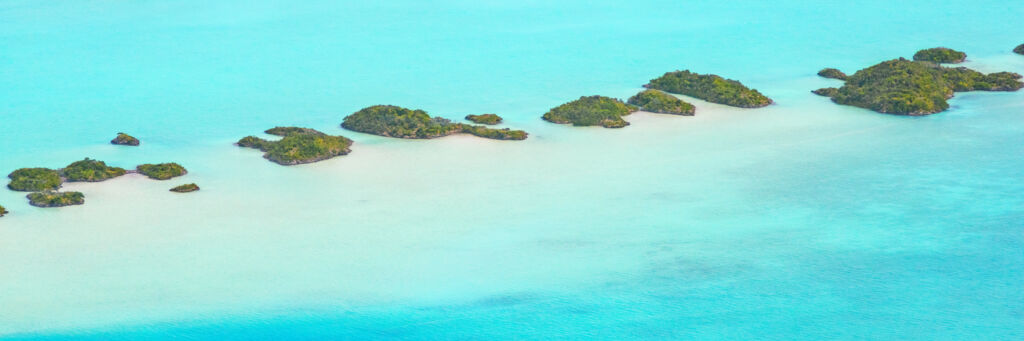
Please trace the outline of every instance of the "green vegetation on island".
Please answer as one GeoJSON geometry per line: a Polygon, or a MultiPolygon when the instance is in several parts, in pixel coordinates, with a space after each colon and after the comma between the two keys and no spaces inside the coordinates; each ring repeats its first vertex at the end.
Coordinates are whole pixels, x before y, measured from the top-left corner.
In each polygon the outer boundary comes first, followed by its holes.
{"type": "Polygon", "coordinates": [[[524,130],[512,130],[508,128],[496,129],[478,125],[460,124],[456,124],[460,126],[460,132],[484,138],[499,140],[524,140],[529,136],[524,130]]]}
{"type": "Polygon", "coordinates": [[[458,123],[453,123],[447,119],[439,117],[432,117],[423,110],[413,110],[391,105],[375,105],[360,110],[346,117],[341,125],[344,129],[387,137],[414,139],[427,139],[441,137],[458,133],[465,133],[486,138],[504,140],[522,140],[527,137],[527,133],[521,130],[501,129],[494,129],[481,126],[458,123]]]}
{"type": "Polygon", "coordinates": [[[238,141],[237,146],[259,149],[264,152],[264,158],[282,165],[294,165],[315,162],[350,153],[353,141],[343,136],[332,136],[313,129],[296,127],[276,127],[265,131],[267,134],[281,136],[280,140],[272,141],[263,139],[253,136],[249,136],[238,141]]]}
{"type": "Polygon", "coordinates": [[[413,110],[391,105],[375,105],[360,110],[344,118],[341,126],[346,129],[388,137],[409,138],[433,138],[450,135],[458,131],[457,127],[448,120],[440,117],[432,117],[423,110],[413,110]]]}
{"type": "MultiPolygon", "coordinates": [[[[84,203],[84,195],[79,192],[62,192],[58,191],[64,181],[73,182],[98,182],[124,175],[130,172],[122,168],[107,166],[105,162],[86,158],[79,161],[74,162],[64,168],[57,170],[45,168],[24,168],[16,170],[8,175],[11,180],[8,186],[11,190],[33,192],[27,195],[31,205],[41,207],[56,207],[72,205],[80,205],[84,203]]],[[[137,172],[154,179],[163,180],[182,175],[187,173],[183,167],[175,163],[166,163],[162,164],[145,164],[137,166],[137,172]]],[[[194,190],[198,190],[198,186],[191,184],[174,188],[184,189],[188,186],[195,186],[194,190]]]]}
{"type": "Polygon", "coordinates": [[[924,61],[936,63],[960,63],[966,60],[966,53],[943,47],[937,47],[935,48],[924,49],[915,53],[913,57],[913,61],[924,61]]]}
{"type": "Polygon", "coordinates": [[[838,89],[833,87],[829,87],[827,88],[823,88],[815,90],[812,91],[812,93],[822,96],[828,97],[832,97],[836,95],[838,93],[838,89]]]}
{"type": "Polygon", "coordinates": [[[648,112],[670,114],[692,116],[695,112],[695,107],[691,104],[664,92],[657,90],[648,89],[640,92],[627,100],[627,103],[638,107],[642,110],[648,112]]]}
{"type": "Polygon", "coordinates": [[[119,132],[115,138],[111,140],[111,144],[117,145],[138,146],[140,145],[140,141],[134,137],[124,133],[119,132]]]}
{"type": "Polygon", "coordinates": [[[562,124],[571,124],[575,126],[591,126],[600,125],[606,128],[621,128],[630,124],[622,118],[640,109],[625,103],[618,99],[596,95],[594,96],[583,96],[578,99],[553,108],[542,116],[543,119],[553,123],[562,124]]]}
{"type": "Polygon", "coordinates": [[[55,190],[59,188],[63,182],[58,171],[46,168],[23,168],[14,171],[7,176],[11,179],[8,185],[9,189],[17,191],[38,192],[38,191],[55,190]]]}
{"type": "Polygon", "coordinates": [[[859,71],[848,78],[843,86],[837,89],[827,88],[813,91],[818,94],[830,97],[835,103],[866,108],[882,113],[909,115],[928,115],[946,110],[949,106],[946,100],[952,97],[955,92],[982,90],[987,91],[1014,91],[1024,87],[1019,74],[1008,72],[985,74],[964,67],[948,68],[929,62],[917,62],[901,58],[883,62],[859,71]]]}
{"type": "Polygon", "coordinates": [[[0,207],[0,217],[2,217],[9,213],[1,204],[0,207]]]}
{"type": "Polygon", "coordinates": [[[478,115],[466,115],[465,119],[475,123],[480,124],[495,125],[500,123],[504,120],[498,115],[490,113],[478,115]]]}
{"type": "Polygon", "coordinates": [[[701,99],[709,102],[744,108],[755,108],[770,105],[773,101],[756,90],[748,88],[738,81],[724,78],[711,74],[698,74],[686,70],[669,72],[645,85],[646,88],[660,90],[672,93],[685,95],[701,99]]]}
{"type": "Polygon", "coordinates": [[[264,131],[266,133],[270,135],[281,136],[295,135],[302,134],[310,134],[314,135],[323,133],[311,128],[293,127],[282,127],[278,126],[264,131]]]}
{"type": "Polygon", "coordinates": [[[30,205],[38,207],[58,207],[74,205],[80,205],[84,203],[84,195],[79,192],[68,192],[45,191],[41,192],[30,193],[26,196],[29,200],[30,205]]]}
{"type": "Polygon", "coordinates": [[[170,189],[171,192],[183,193],[192,192],[200,190],[200,187],[194,183],[189,183],[191,184],[184,184],[170,189]]]}
{"type": "Polygon", "coordinates": [[[822,77],[827,78],[842,80],[846,80],[848,76],[840,70],[833,68],[824,68],[817,73],[817,75],[822,77]]]}
{"type": "Polygon", "coordinates": [[[57,170],[45,168],[24,168],[16,170],[8,175],[11,180],[7,187],[13,190],[19,191],[38,192],[58,189],[64,181],[73,182],[99,182],[123,175],[127,173],[126,169],[115,167],[109,167],[102,161],[86,158],[83,160],[74,162],[64,168],[57,170]]]}
{"type": "Polygon", "coordinates": [[[1022,45],[1019,45],[1013,49],[1013,52],[1019,54],[1024,55],[1024,44],[1020,44],[1022,45]]]}
{"type": "Polygon", "coordinates": [[[158,164],[145,164],[139,165],[136,169],[138,173],[145,175],[152,179],[161,180],[166,180],[174,177],[181,176],[187,173],[186,169],[177,163],[162,163],[158,164]]]}
{"type": "Polygon", "coordinates": [[[84,160],[78,161],[71,164],[59,171],[60,175],[68,182],[99,182],[126,174],[126,170],[122,168],[108,166],[102,161],[85,158],[84,160]]]}

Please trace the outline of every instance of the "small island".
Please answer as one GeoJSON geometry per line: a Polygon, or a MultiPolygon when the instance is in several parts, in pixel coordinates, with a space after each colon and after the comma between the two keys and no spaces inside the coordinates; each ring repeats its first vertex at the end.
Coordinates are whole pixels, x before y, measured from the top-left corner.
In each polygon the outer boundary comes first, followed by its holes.
{"type": "Polygon", "coordinates": [[[685,70],[666,73],[662,76],[652,80],[643,87],[694,97],[710,102],[743,108],[756,108],[771,105],[773,101],[756,90],[748,88],[738,81],[724,78],[714,74],[699,74],[685,70]]]}
{"type": "Polygon", "coordinates": [[[966,60],[966,53],[943,47],[937,47],[928,49],[921,50],[915,53],[913,57],[913,61],[924,61],[936,63],[960,63],[966,60]]]}
{"type": "Polygon", "coordinates": [[[817,75],[822,77],[827,78],[842,80],[846,80],[848,76],[840,70],[833,68],[824,68],[817,73],[817,75]]]}
{"type": "Polygon", "coordinates": [[[58,171],[46,168],[23,168],[14,171],[7,176],[11,179],[8,185],[8,188],[15,191],[34,192],[52,190],[56,190],[62,185],[63,181],[58,171]]]}
{"type": "Polygon", "coordinates": [[[200,187],[194,183],[189,183],[191,184],[184,184],[170,189],[171,192],[181,193],[185,193],[192,192],[200,190],[200,187]]]}
{"type": "Polygon", "coordinates": [[[143,164],[136,167],[137,172],[155,180],[165,180],[187,174],[186,169],[177,163],[161,163],[159,164],[143,164]]]}
{"type": "Polygon", "coordinates": [[[838,89],[833,87],[829,87],[827,88],[823,88],[815,90],[812,91],[812,93],[822,96],[828,97],[832,97],[836,95],[838,93],[838,89]]]}
{"type": "Polygon", "coordinates": [[[1021,75],[1009,72],[1001,72],[986,74],[963,67],[949,68],[930,62],[911,61],[903,58],[886,61],[859,71],[848,78],[842,87],[818,89],[814,93],[829,97],[836,103],[870,109],[882,113],[917,116],[931,114],[943,111],[949,108],[947,100],[953,96],[954,92],[977,91],[1015,91],[1024,87],[1024,83],[1020,82],[1021,75]]]}
{"type": "Polygon", "coordinates": [[[2,217],[9,213],[1,204],[0,207],[0,217],[2,217]]]}
{"type": "MultiPolygon", "coordinates": [[[[56,207],[74,205],[80,205],[84,203],[84,195],[79,192],[62,192],[58,191],[64,182],[99,182],[124,175],[130,172],[122,168],[109,166],[102,161],[85,158],[58,170],[43,168],[24,168],[16,170],[8,175],[10,182],[8,188],[15,191],[32,192],[26,196],[29,200],[31,205],[39,207],[56,207]]],[[[136,172],[146,175],[153,179],[164,180],[186,174],[186,170],[181,166],[175,163],[165,163],[163,164],[146,164],[138,166],[136,172]]],[[[195,186],[194,190],[198,190],[198,186],[190,185],[195,186]]]]}
{"type": "Polygon", "coordinates": [[[695,107],[691,104],[659,90],[648,89],[640,92],[627,100],[627,103],[638,107],[642,110],[647,112],[669,114],[689,116],[693,116],[695,112],[695,107]]]}
{"type": "Polygon", "coordinates": [[[446,119],[437,117],[432,117],[423,110],[413,110],[391,105],[375,105],[360,110],[344,118],[342,127],[350,130],[388,137],[423,139],[446,136],[458,132],[457,126],[446,119]]]}
{"type": "Polygon", "coordinates": [[[68,182],[98,182],[103,181],[126,174],[126,170],[122,168],[108,166],[102,161],[85,158],[84,160],[78,161],[71,164],[59,171],[60,175],[68,182]]]}
{"type": "Polygon", "coordinates": [[[30,205],[38,207],[60,207],[74,205],[80,205],[84,204],[84,195],[80,192],[68,192],[45,191],[41,192],[30,193],[26,196],[29,200],[30,205]]]}
{"type": "Polygon", "coordinates": [[[112,140],[110,142],[115,145],[138,146],[140,145],[140,141],[134,137],[124,133],[119,132],[116,137],[112,140]]]}
{"type": "Polygon", "coordinates": [[[478,125],[458,124],[461,132],[479,137],[497,140],[524,140],[529,136],[524,130],[512,130],[508,128],[496,129],[478,125]]]}
{"type": "Polygon", "coordinates": [[[1024,44],[1020,44],[1022,45],[1019,45],[1013,49],[1013,52],[1019,54],[1024,55],[1024,44]]]}
{"type": "Polygon", "coordinates": [[[238,146],[258,149],[264,152],[263,157],[273,162],[283,165],[295,165],[316,162],[351,153],[350,147],[353,141],[343,136],[332,136],[313,129],[296,127],[275,127],[264,132],[268,134],[283,137],[275,141],[267,140],[253,136],[243,138],[237,142],[238,146]]]}
{"type": "Polygon", "coordinates": [[[485,138],[503,140],[525,140],[529,134],[521,130],[495,129],[477,125],[454,123],[447,119],[439,117],[432,117],[423,110],[414,110],[392,105],[375,105],[360,110],[344,118],[341,127],[354,131],[388,137],[412,139],[428,139],[441,137],[459,133],[465,133],[485,138]]]}
{"type": "Polygon", "coordinates": [[[571,124],[575,126],[594,126],[598,125],[608,128],[620,128],[630,125],[622,117],[639,110],[639,108],[625,103],[618,99],[596,95],[594,96],[583,96],[578,99],[553,108],[542,116],[544,120],[559,124],[571,124]]]}
{"type": "Polygon", "coordinates": [[[467,120],[479,124],[494,125],[499,124],[504,120],[500,116],[492,113],[488,113],[480,115],[468,115],[464,118],[467,120]]]}

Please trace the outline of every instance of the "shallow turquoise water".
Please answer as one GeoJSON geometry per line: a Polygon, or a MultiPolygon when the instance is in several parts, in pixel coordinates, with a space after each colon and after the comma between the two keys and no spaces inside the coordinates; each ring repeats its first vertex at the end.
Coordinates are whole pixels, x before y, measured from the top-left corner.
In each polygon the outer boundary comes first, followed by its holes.
{"type": "Polygon", "coordinates": [[[939,44],[967,51],[973,69],[1024,72],[1024,58],[1008,52],[1020,42],[1024,4],[1009,2],[937,3],[924,1],[808,4],[804,2],[656,3],[447,1],[440,3],[232,2],[86,1],[63,3],[2,1],[0,9],[0,173],[27,166],[58,167],[87,156],[125,167],[144,162],[179,161],[191,170],[186,177],[162,183],[128,176],[103,183],[65,186],[86,193],[86,206],[43,210],[28,206],[21,193],[0,190],[0,203],[13,212],[0,220],[0,335],[15,339],[318,338],[503,339],[511,338],[698,339],[1018,339],[1024,336],[1024,197],[1024,92],[958,94],[948,112],[919,118],[889,116],[834,105],[808,91],[837,83],[813,75],[826,65],[849,71],[939,44]],[[651,77],[682,67],[737,78],[778,101],[759,110],[732,109],[697,101],[696,117],[635,114],[623,130],[555,126],[538,119],[548,108],[583,95],[629,96],[651,77]],[[429,141],[394,140],[347,132],[337,126],[346,114],[380,102],[408,106],[455,119],[470,113],[495,112],[532,135],[524,142],[499,142],[459,136],[429,141]],[[230,143],[276,125],[300,125],[349,136],[357,142],[351,155],[311,165],[282,168],[230,143]],[[119,130],[143,139],[141,148],[118,148],[106,143],[119,130]],[[187,196],[165,191],[182,182],[197,182],[204,190],[187,196]]]}

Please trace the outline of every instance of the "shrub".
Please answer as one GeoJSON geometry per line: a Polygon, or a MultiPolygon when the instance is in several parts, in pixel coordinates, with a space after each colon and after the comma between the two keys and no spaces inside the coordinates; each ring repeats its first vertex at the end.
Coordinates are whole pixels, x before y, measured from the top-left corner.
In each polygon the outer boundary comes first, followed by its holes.
{"type": "Polygon", "coordinates": [[[42,192],[31,193],[26,196],[29,200],[30,205],[41,207],[59,207],[84,204],[84,195],[79,192],[67,192],[46,191],[42,192]]]}
{"type": "Polygon", "coordinates": [[[161,180],[166,180],[175,177],[181,176],[187,173],[186,169],[177,163],[162,163],[158,164],[144,164],[137,166],[137,171],[141,174],[145,175],[152,179],[161,180]]]}
{"type": "Polygon", "coordinates": [[[648,89],[640,92],[628,99],[627,103],[638,107],[645,111],[649,112],[670,114],[683,115],[694,115],[695,111],[695,107],[691,104],[661,91],[648,89]]]}
{"type": "Polygon", "coordinates": [[[459,131],[458,127],[446,119],[432,117],[422,110],[415,110],[389,105],[377,105],[362,109],[346,117],[341,126],[350,130],[389,137],[422,139],[446,136],[459,131]]]}
{"type": "Polygon", "coordinates": [[[191,184],[184,184],[170,189],[170,191],[180,193],[184,193],[197,191],[200,189],[199,186],[194,183],[189,183],[191,184]]]}
{"type": "Polygon", "coordinates": [[[1024,86],[1019,80],[1021,76],[1017,73],[1001,72],[986,75],[963,67],[953,68],[942,67],[930,62],[916,62],[901,58],[883,62],[859,71],[848,78],[843,86],[836,90],[819,89],[815,93],[831,97],[835,103],[861,107],[884,113],[912,115],[925,115],[943,111],[949,107],[947,100],[956,92],[981,90],[992,91],[1014,91],[1024,86]]]}
{"type": "Polygon", "coordinates": [[[827,88],[823,88],[815,90],[812,91],[812,93],[822,96],[828,97],[832,97],[836,95],[838,91],[838,89],[833,87],[829,87],[827,88]]]}
{"type": "Polygon", "coordinates": [[[966,60],[966,53],[943,47],[938,47],[934,48],[926,49],[916,52],[913,57],[913,60],[918,61],[926,61],[936,63],[960,63],[966,60]]]}
{"type": "Polygon", "coordinates": [[[840,70],[833,68],[824,68],[816,74],[822,77],[841,80],[845,80],[848,76],[840,70]]]}
{"type": "Polygon", "coordinates": [[[501,123],[503,120],[501,117],[495,114],[487,113],[489,114],[475,115],[466,115],[465,119],[475,123],[482,124],[493,125],[501,123]]]}
{"type": "Polygon", "coordinates": [[[638,108],[627,104],[618,99],[601,96],[583,96],[576,100],[558,106],[545,113],[542,118],[550,122],[561,124],[571,124],[575,126],[591,126],[600,125],[607,128],[620,128],[629,125],[622,117],[638,110],[638,108]]]}
{"type": "Polygon", "coordinates": [[[501,129],[495,129],[477,125],[459,124],[462,127],[461,132],[485,138],[501,140],[522,140],[526,139],[528,135],[525,131],[519,130],[512,130],[507,128],[501,129]]]}
{"type": "Polygon", "coordinates": [[[248,136],[238,141],[237,145],[244,147],[254,148],[265,152],[264,157],[273,162],[283,165],[292,165],[316,162],[337,156],[346,155],[351,152],[352,140],[345,137],[328,135],[313,129],[294,127],[276,127],[265,131],[269,134],[283,137],[279,140],[271,141],[252,136],[248,136]]]}
{"type": "Polygon", "coordinates": [[[99,182],[126,174],[126,170],[122,168],[108,166],[102,161],[94,160],[88,158],[72,163],[58,172],[69,182],[99,182]]]}
{"type": "Polygon", "coordinates": [[[7,187],[16,191],[26,191],[33,192],[51,190],[55,190],[60,187],[63,181],[57,171],[45,168],[23,168],[14,171],[7,176],[11,179],[7,187]]]}
{"type": "Polygon", "coordinates": [[[698,74],[685,70],[666,73],[662,76],[652,80],[645,87],[693,97],[705,100],[709,102],[744,108],[754,108],[770,105],[773,101],[756,90],[750,89],[738,81],[724,78],[711,74],[698,74]]]}
{"type": "Polygon", "coordinates": [[[115,138],[111,140],[111,144],[119,145],[138,146],[140,145],[140,141],[134,137],[131,136],[124,133],[119,132],[115,138]]]}
{"type": "Polygon", "coordinates": [[[481,137],[505,140],[518,140],[525,139],[527,134],[521,130],[496,129],[459,123],[453,123],[447,119],[439,117],[432,117],[423,110],[415,110],[389,105],[377,105],[362,109],[346,117],[341,126],[347,129],[381,136],[416,139],[425,139],[441,137],[458,133],[467,133],[481,137]]]}

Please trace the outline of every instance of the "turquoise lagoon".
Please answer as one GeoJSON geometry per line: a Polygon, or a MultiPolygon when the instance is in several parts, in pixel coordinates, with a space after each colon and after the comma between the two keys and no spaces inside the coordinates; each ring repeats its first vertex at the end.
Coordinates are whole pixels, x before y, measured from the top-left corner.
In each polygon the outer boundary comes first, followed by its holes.
{"type": "Polygon", "coordinates": [[[58,167],[87,156],[125,167],[147,162],[179,161],[191,171],[186,177],[161,182],[130,175],[107,182],[64,186],[87,194],[85,206],[45,209],[29,207],[22,192],[0,191],[0,203],[13,212],[0,220],[0,339],[379,339],[925,339],[1021,339],[1024,330],[1024,93],[960,93],[947,112],[925,117],[889,116],[835,104],[808,91],[840,83],[814,76],[823,66],[852,71],[926,47],[947,46],[967,51],[972,69],[1024,73],[1024,57],[1009,53],[1024,38],[1019,23],[1024,3],[1005,1],[731,2],[457,1],[427,2],[245,1],[1,1],[0,16],[0,173],[27,166],[58,167]],[[739,79],[776,100],[776,105],[752,111],[696,101],[697,117],[634,114],[627,129],[579,128],[549,124],[538,119],[547,109],[582,95],[630,96],[662,72],[685,68],[739,79]],[[454,119],[473,113],[494,112],[505,117],[506,125],[532,133],[526,142],[492,141],[462,135],[427,141],[389,139],[346,131],[338,126],[344,116],[370,104],[398,104],[454,119]],[[259,152],[232,146],[234,140],[277,125],[300,125],[350,137],[356,142],[350,155],[310,165],[282,167],[262,159],[259,152]],[[141,138],[139,149],[107,144],[119,130],[141,138]],[[196,181],[204,189],[192,194],[169,193],[170,186],[196,181]]]}

